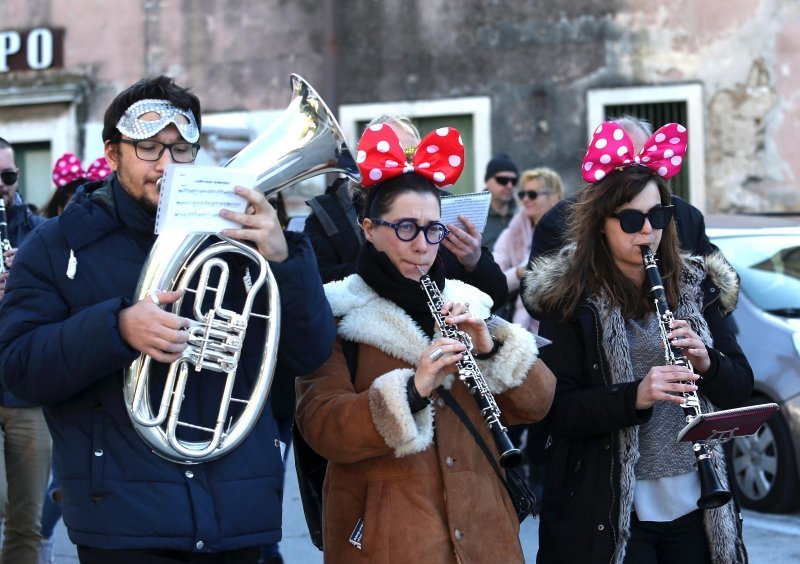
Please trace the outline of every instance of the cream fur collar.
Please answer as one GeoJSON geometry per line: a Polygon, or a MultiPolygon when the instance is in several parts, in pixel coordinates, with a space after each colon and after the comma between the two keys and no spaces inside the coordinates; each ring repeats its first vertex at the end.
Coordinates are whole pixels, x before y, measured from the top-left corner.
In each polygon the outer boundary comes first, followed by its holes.
{"type": "MultiPolygon", "coordinates": [[[[338,327],[338,335],[347,340],[370,345],[393,357],[415,366],[423,350],[430,345],[430,340],[405,311],[394,303],[377,295],[358,274],[353,274],[344,279],[325,284],[325,292],[335,317],[341,318],[338,327]]],[[[447,279],[443,296],[445,300],[468,304],[473,315],[488,318],[491,313],[492,300],[488,295],[461,281],[447,279]]]]}

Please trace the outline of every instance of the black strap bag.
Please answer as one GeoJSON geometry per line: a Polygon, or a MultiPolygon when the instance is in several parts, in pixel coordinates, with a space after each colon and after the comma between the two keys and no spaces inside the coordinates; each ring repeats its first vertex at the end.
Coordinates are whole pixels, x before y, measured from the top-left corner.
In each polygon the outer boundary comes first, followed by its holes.
{"type": "Polygon", "coordinates": [[[508,492],[520,523],[529,515],[535,516],[535,510],[536,500],[535,495],[528,485],[526,480],[513,468],[505,469],[505,478],[501,469],[491,452],[488,446],[456,400],[446,389],[440,387],[437,391],[444,401],[456,414],[472,435],[508,492]]]}

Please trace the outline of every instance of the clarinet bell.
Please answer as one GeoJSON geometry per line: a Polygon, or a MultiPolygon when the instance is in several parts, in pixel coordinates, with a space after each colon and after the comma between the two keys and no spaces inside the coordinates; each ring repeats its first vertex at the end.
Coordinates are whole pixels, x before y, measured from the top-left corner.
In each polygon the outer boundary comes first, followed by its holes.
{"type": "Polygon", "coordinates": [[[524,458],[522,452],[516,448],[512,448],[500,454],[499,461],[500,467],[507,468],[513,468],[518,466],[522,463],[524,458]]]}
{"type": "Polygon", "coordinates": [[[713,509],[723,506],[731,500],[732,496],[731,492],[723,488],[718,478],[710,458],[703,458],[698,460],[698,467],[701,489],[701,495],[697,502],[698,507],[702,509],[713,509]]]}

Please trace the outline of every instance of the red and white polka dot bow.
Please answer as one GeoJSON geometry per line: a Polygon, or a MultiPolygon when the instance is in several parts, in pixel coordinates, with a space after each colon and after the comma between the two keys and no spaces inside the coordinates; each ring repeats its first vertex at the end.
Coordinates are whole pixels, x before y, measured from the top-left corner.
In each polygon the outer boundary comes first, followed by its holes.
{"type": "Polygon", "coordinates": [[[52,177],[55,185],[58,187],[64,186],[78,179],[97,180],[103,180],[111,173],[110,169],[106,161],[105,157],[98,157],[84,172],[80,159],[75,155],[71,153],[66,153],[59,158],[54,167],[52,177]]]}
{"type": "Polygon", "coordinates": [[[638,155],[633,155],[633,144],[625,129],[613,122],[604,122],[596,128],[583,161],[582,176],[587,183],[594,183],[602,179],[611,171],[634,165],[646,166],[664,178],[670,178],[680,171],[685,156],[687,144],[687,129],[678,123],[669,123],[660,128],[646,141],[638,155]]]}
{"type": "Polygon", "coordinates": [[[440,188],[448,188],[456,182],[464,167],[464,147],[459,131],[449,127],[439,128],[424,137],[415,151],[411,163],[407,162],[406,155],[394,130],[388,124],[377,124],[368,127],[359,141],[356,159],[362,176],[362,186],[368,187],[406,173],[413,172],[430,180],[440,188]]]}

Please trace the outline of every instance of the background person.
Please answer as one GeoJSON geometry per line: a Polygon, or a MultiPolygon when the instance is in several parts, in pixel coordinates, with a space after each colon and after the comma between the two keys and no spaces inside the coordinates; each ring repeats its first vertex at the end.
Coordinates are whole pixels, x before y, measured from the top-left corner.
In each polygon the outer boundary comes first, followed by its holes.
{"type": "MultiPolygon", "coordinates": [[[[175,362],[186,348],[189,302],[179,316],[158,306],[176,302],[180,292],[155,292],[134,304],[132,300],[142,267],[155,240],[154,226],[159,194],[157,182],[171,162],[191,163],[197,154],[201,115],[199,98],[166,76],[139,80],[115,97],[105,113],[103,133],[105,156],[114,173],[106,181],[84,184],[58,219],[45,224],[21,248],[0,313],[0,374],[4,384],[25,399],[45,404],[49,427],[54,439],[56,467],[62,479],[64,521],[82,562],[257,562],[260,545],[278,542],[281,535],[282,463],[277,430],[268,402],[249,435],[230,454],[195,466],[171,462],[153,453],[133,428],[123,396],[123,370],[143,352],[156,363],[175,362]]],[[[281,290],[281,334],[276,373],[297,374],[311,371],[329,357],[335,329],[310,246],[302,235],[282,232],[275,212],[261,193],[237,186],[236,192],[248,202],[246,213],[219,212],[242,228],[222,230],[223,235],[251,243],[268,262],[281,290]]],[[[219,409],[222,382],[218,375],[203,374],[188,381],[180,420],[209,427],[219,409]]],[[[248,397],[263,354],[264,326],[251,320],[233,388],[233,397],[248,397]]],[[[231,260],[229,289],[222,304],[228,310],[243,311],[245,266],[231,260]]]]}
{"type": "MultiPolygon", "coordinates": [[[[519,293],[520,281],[526,271],[534,230],[541,217],[557,203],[563,195],[563,185],[561,177],[551,169],[543,167],[523,171],[520,178],[520,189],[517,195],[522,205],[507,227],[500,235],[495,245],[493,255],[495,260],[505,274],[509,292],[509,299],[503,317],[524,327],[534,334],[538,333],[538,320],[533,318],[526,309],[519,293]]],[[[537,498],[537,505],[541,500],[546,469],[545,447],[548,436],[543,421],[531,424],[516,426],[509,429],[509,435],[515,445],[522,449],[525,455],[524,471],[528,481],[537,498]]]]}
{"type": "Polygon", "coordinates": [[[355,273],[344,280],[326,284],[326,294],[338,319],[339,336],[332,356],[322,368],[298,381],[297,426],[310,446],[328,459],[323,506],[323,537],[325,562],[522,562],[518,519],[502,483],[464,424],[442,401],[440,385],[447,388],[495,453],[490,436],[473,396],[454,374],[465,347],[460,341],[434,337],[434,324],[420,280],[423,272],[436,282],[447,301],[441,313],[471,335],[482,372],[507,422],[537,420],[546,413],[552,392],[553,374],[538,360],[534,337],[522,328],[499,320],[489,329],[484,319],[490,315],[490,301],[487,295],[457,280],[446,280],[437,250],[447,230],[440,222],[439,184],[453,184],[462,169],[446,163],[464,162],[457,131],[443,127],[422,141],[414,156],[413,172],[404,174],[401,156],[399,168],[379,170],[377,144],[387,142],[391,155],[403,154],[396,135],[387,125],[365,131],[358,148],[366,156],[360,166],[368,192],[364,223],[365,243],[360,252],[355,273]],[[344,342],[354,343],[354,361],[344,353],[344,342]],[[439,147],[427,161],[427,146],[439,147]]]}
{"type": "MultiPolygon", "coordinates": [[[[3,523],[3,543],[0,562],[36,564],[40,547],[40,525],[43,499],[50,472],[51,440],[39,402],[24,401],[4,386],[0,386],[0,519],[3,523]]],[[[18,192],[19,170],[16,164],[13,146],[0,137],[0,188],[6,211],[6,218],[11,248],[2,254],[7,271],[0,274],[0,303],[4,303],[7,281],[14,267],[17,250],[35,228],[46,220],[33,214],[18,192]]]]}
{"type": "Polygon", "coordinates": [[[554,206],[563,196],[563,185],[561,177],[551,169],[543,167],[524,171],[521,176],[520,189],[517,195],[521,203],[521,208],[512,219],[508,226],[500,235],[494,247],[493,257],[505,275],[509,291],[509,301],[510,309],[508,319],[525,327],[533,333],[537,333],[538,321],[532,318],[526,310],[519,295],[520,281],[526,272],[534,230],[542,216],[554,206]]]}
{"type": "Polygon", "coordinates": [[[516,203],[514,199],[514,193],[518,181],[519,171],[516,165],[506,153],[499,153],[488,162],[485,172],[485,188],[491,195],[490,205],[488,213],[486,225],[483,231],[483,244],[489,249],[493,251],[496,241],[500,234],[508,225],[516,210],[516,203]]]}
{"type": "Polygon", "coordinates": [[[112,173],[104,156],[96,158],[85,171],[80,160],[74,153],[65,153],[56,161],[52,173],[53,182],[55,187],[51,196],[40,212],[43,217],[50,218],[56,217],[62,213],[79,186],[88,181],[103,181],[112,173]]]}
{"type": "MultiPolygon", "coordinates": [[[[685,150],[685,129],[673,123],[661,128],[645,145],[657,148],[639,155],[642,165],[615,159],[601,167],[605,154],[633,155],[633,145],[618,125],[607,121],[597,129],[584,162],[584,179],[590,184],[580,192],[573,208],[568,247],[537,259],[531,266],[526,297],[541,314],[540,333],[553,341],[541,354],[557,376],[556,396],[546,423],[554,439],[554,451],[547,475],[541,515],[538,562],[644,562],[675,563],[742,562],[746,559],[733,501],[717,509],[699,510],[700,483],[691,444],[674,439],[685,424],[681,395],[698,392],[704,412],[744,405],[753,387],[753,373],[725,317],[736,305],[739,278],[720,254],[707,257],[681,255],[666,178],[678,173],[685,150]],[[646,245],[655,253],[675,320],[665,336],[686,355],[693,368],[665,363],[660,323],[649,294],[640,247],[646,245]]],[[[713,464],[725,488],[725,462],[721,447],[716,449],[713,464]]]]}

